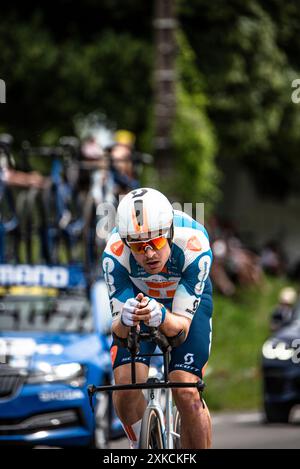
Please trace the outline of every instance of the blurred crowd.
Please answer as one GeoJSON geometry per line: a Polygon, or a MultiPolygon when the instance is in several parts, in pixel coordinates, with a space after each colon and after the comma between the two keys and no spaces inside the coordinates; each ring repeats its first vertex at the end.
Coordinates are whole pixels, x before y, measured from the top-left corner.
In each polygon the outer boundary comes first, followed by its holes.
{"type": "Polygon", "coordinates": [[[208,225],[214,257],[214,261],[212,269],[212,276],[214,284],[218,291],[227,296],[233,296],[236,292],[237,286],[261,285],[263,280],[263,272],[273,276],[286,276],[297,280],[297,272],[294,266],[291,270],[288,264],[287,259],[279,243],[272,240],[264,245],[260,250],[255,250],[250,248],[242,241],[233,225],[229,223],[221,222],[215,215],[209,219],[208,225]]]}
{"type": "MultiPolygon", "coordinates": [[[[138,188],[142,169],[144,164],[152,163],[151,156],[137,152],[135,148],[135,135],[127,130],[119,130],[108,136],[104,126],[98,134],[89,133],[80,141],[74,137],[64,137],[69,147],[73,146],[78,153],[76,164],[80,169],[80,176],[77,182],[82,191],[86,185],[87,202],[84,211],[91,213],[86,218],[90,218],[100,203],[107,202],[117,206],[119,201],[119,197],[131,190],[138,188]]],[[[222,222],[217,216],[213,216],[208,220],[207,227],[209,232],[214,259],[211,272],[211,276],[215,289],[225,296],[231,297],[235,295],[239,286],[246,287],[253,285],[263,286],[263,272],[275,276],[281,276],[286,275],[296,280],[300,278],[300,262],[290,269],[283,251],[279,243],[272,240],[266,244],[258,251],[250,248],[245,244],[232,224],[222,222]]],[[[50,176],[43,176],[35,171],[22,171],[14,169],[14,164],[4,165],[0,157],[0,168],[3,180],[8,184],[13,186],[34,187],[40,189],[46,186],[50,176]]],[[[75,166],[69,165],[64,176],[71,183],[75,166]]],[[[68,211],[63,209],[59,225],[64,224],[68,211]]],[[[284,318],[289,318],[288,314],[283,313],[284,318]]],[[[11,146],[11,142],[7,139],[7,145],[11,146]]],[[[282,305],[281,296],[278,305],[282,305]]],[[[65,208],[69,207],[66,202],[65,208]]]]}
{"type": "MultiPolygon", "coordinates": [[[[137,153],[134,146],[135,142],[135,138],[134,134],[126,130],[118,130],[109,143],[105,145],[93,135],[89,135],[81,142],[75,137],[68,137],[68,146],[71,139],[74,147],[79,154],[78,158],[81,162],[82,173],[84,174],[84,170],[91,170],[95,171],[100,170],[104,175],[106,169],[106,179],[101,180],[98,185],[103,187],[104,191],[108,183],[108,175],[111,175],[114,186],[114,193],[117,195],[125,193],[138,187],[139,183],[137,179],[138,172],[140,168],[138,163],[143,163],[143,157],[151,156],[137,153]]],[[[46,177],[34,170],[26,170],[22,171],[18,165],[13,161],[13,157],[10,153],[10,161],[7,161],[7,156],[0,158],[1,179],[11,186],[30,187],[42,188],[47,186],[48,181],[46,177]]],[[[5,145],[9,148],[13,145],[13,140],[11,136],[7,134],[1,134],[1,144],[5,145]]]]}
{"type": "MultiPolygon", "coordinates": [[[[91,135],[84,139],[81,146],[81,154],[88,167],[92,167],[110,170],[111,175],[115,189],[117,195],[125,194],[129,191],[139,187],[139,183],[137,179],[137,167],[135,159],[135,147],[134,149],[135,138],[134,134],[126,130],[119,130],[114,135],[114,140],[106,146],[101,145],[95,136],[91,135]],[[99,162],[101,163],[99,167],[99,162]]],[[[98,183],[98,187],[104,187],[108,180],[103,180],[98,183]]]]}
{"type": "Polygon", "coordinates": [[[107,238],[114,225],[115,210],[121,196],[138,187],[144,166],[152,163],[152,156],[137,151],[135,147],[135,135],[127,130],[112,130],[101,124],[97,127],[89,129],[79,138],[72,136],[64,136],[59,139],[56,145],[32,146],[30,142],[24,141],[19,149],[15,148],[13,137],[8,134],[0,134],[0,262],[32,263],[41,262],[52,263],[75,262],[84,262],[89,271],[94,267],[104,247],[107,238]]]}
{"type": "MultiPolygon", "coordinates": [[[[211,274],[213,284],[217,291],[226,296],[231,297],[236,294],[238,286],[246,286],[256,285],[261,287],[263,284],[263,273],[274,276],[287,278],[292,281],[299,281],[300,277],[300,262],[290,268],[283,250],[278,242],[272,240],[264,245],[258,252],[248,248],[241,240],[233,226],[227,223],[221,223],[215,215],[209,220],[208,229],[210,233],[212,249],[214,257],[211,274]]],[[[296,317],[299,306],[299,292],[292,286],[288,286],[281,289],[278,293],[278,298],[277,303],[274,308],[270,313],[270,331],[273,333],[292,322],[296,317]]]]}
{"type": "Polygon", "coordinates": [[[232,225],[228,224],[222,223],[214,216],[209,220],[208,227],[211,239],[211,244],[214,257],[211,274],[215,288],[221,293],[226,296],[232,296],[236,293],[236,289],[238,285],[242,286],[259,285],[262,280],[263,266],[261,262],[261,256],[246,247],[236,233],[232,225]]]}

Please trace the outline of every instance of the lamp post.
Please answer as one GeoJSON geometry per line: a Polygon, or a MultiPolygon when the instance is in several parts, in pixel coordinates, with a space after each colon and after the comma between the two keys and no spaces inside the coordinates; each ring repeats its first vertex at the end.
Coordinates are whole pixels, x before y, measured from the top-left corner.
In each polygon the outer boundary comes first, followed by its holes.
{"type": "Polygon", "coordinates": [[[176,46],[175,32],[176,28],[175,0],[155,0],[154,23],[155,56],[154,77],[154,149],[156,162],[162,179],[172,165],[172,154],[171,131],[173,121],[175,114],[175,89],[176,75],[175,68],[176,46]]]}

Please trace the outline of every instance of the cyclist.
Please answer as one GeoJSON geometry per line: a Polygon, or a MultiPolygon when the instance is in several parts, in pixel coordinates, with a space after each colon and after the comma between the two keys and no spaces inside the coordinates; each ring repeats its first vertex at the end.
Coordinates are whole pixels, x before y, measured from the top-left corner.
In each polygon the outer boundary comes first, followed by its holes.
{"type": "MultiPolygon", "coordinates": [[[[129,192],[120,202],[117,212],[117,226],[113,231],[107,244],[103,256],[103,270],[109,293],[113,320],[112,331],[119,337],[126,338],[131,326],[136,325],[142,328],[149,326],[158,327],[166,336],[173,337],[184,331],[186,339],[182,344],[171,351],[169,381],[195,382],[202,377],[210,352],[212,305],[212,288],[209,274],[212,258],[208,235],[204,227],[183,212],[173,210],[169,200],[161,193],[151,188],[142,188],[129,192]]],[[[211,444],[211,421],[206,404],[202,401],[196,388],[178,388],[173,390],[173,395],[181,417],[181,444],[183,448],[209,448],[211,444]]],[[[147,405],[141,390],[116,391],[113,396],[115,409],[124,427],[132,448],[137,448],[142,416],[147,405]]],[[[116,384],[127,384],[131,382],[130,357],[128,350],[118,346],[113,342],[111,349],[111,355],[116,384]]],[[[137,356],[137,381],[143,382],[147,380],[150,359],[137,356]]],[[[144,341],[141,345],[141,353],[153,353],[155,345],[144,341]]]]}
{"type": "Polygon", "coordinates": [[[285,287],[280,291],[278,304],[273,311],[271,317],[270,326],[271,332],[276,332],[285,326],[292,322],[295,314],[296,305],[298,297],[297,291],[292,287],[285,287]]]}

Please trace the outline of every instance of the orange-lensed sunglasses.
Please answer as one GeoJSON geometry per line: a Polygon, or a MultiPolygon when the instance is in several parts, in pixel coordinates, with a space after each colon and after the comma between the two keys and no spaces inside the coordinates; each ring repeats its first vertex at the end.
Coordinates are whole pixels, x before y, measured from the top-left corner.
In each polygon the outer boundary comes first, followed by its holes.
{"type": "Polygon", "coordinates": [[[152,248],[156,250],[160,250],[161,249],[165,246],[167,242],[167,238],[165,236],[161,236],[145,241],[126,241],[132,252],[139,254],[141,254],[145,252],[145,250],[146,246],[150,246],[152,248]]]}

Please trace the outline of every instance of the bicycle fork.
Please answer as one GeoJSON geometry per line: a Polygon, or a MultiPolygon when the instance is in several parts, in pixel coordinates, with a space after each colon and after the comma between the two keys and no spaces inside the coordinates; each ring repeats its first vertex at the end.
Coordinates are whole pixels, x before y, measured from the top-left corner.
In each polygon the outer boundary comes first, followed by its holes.
{"type": "Polygon", "coordinates": [[[148,389],[147,394],[148,408],[153,408],[158,412],[160,421],[163,426],[162,430],[164,447],[166,449],[174,449],[174,438],[179,438],[179,435],[176,434],[174,430],[173,404],[172,401],[172,393],[171,389],[165,389],[165,415],[161,403],[161,399],[162,389],[148,389]]]}
{"type": "MultiPolygon", "coordinates": [[[[174,431],[173,406],[172,395],[172,390],[169,388],[165,388],[165,418],[161,403],[161,399],[162,389],[147,389],[148,407],[155,408],[159,414],[161,422],[163,426],[162,430],[164,441],[164,448],[170,449],[174,449],[174,437],[179,437],[174,431]]],[[[166,383],[168,380],[169,368],[170,356],[170,352],[166,352],[164,355],[164,379],[166,383]]]]}

